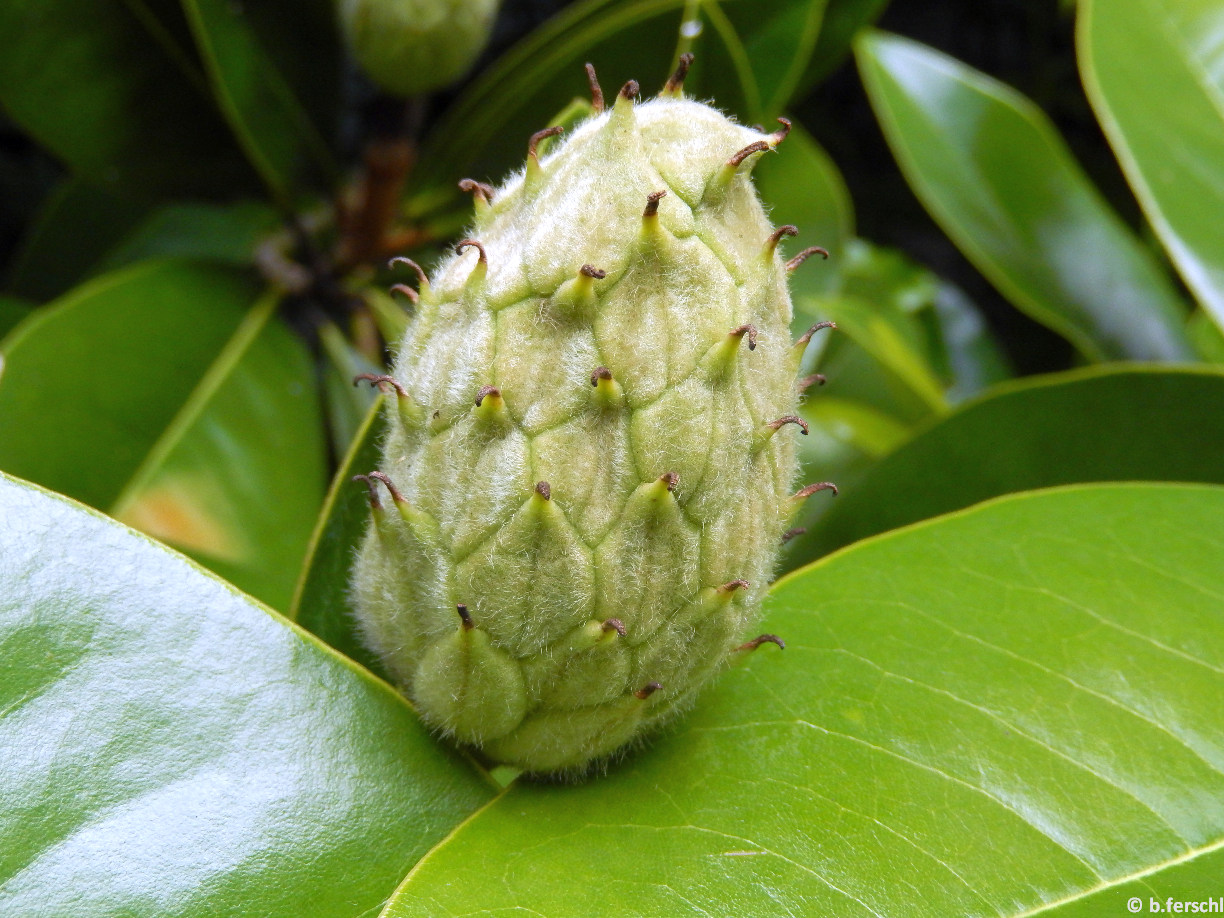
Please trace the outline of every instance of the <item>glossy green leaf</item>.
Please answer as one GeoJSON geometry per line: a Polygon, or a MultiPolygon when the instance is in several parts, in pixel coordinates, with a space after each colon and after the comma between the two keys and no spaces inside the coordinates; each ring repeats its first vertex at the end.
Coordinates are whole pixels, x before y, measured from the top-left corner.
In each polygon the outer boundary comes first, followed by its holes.
{"type": "Polygon", "coordinates": [[[0,383],[0,468],[100,508],[109,508],[176,415],[236,329],[259,289],[250,275],[229,268],[178,261],[148,262],[95,279],[33,315],[0,343],[4,363],[0,383]]]}
{"type": "Polygon", "coordinates": [[[820,34],[805,71],[796,90],[796,98],[801,98],[814,86],[826,78],[843,63],[857,34],[875,22],[888,6],[890,0],[828,0],[820,34]]]}
{"type": "Polygon", "coordinates": [[[827,0],[776,0],[766,4],[738,1],[706,2],[689,3],[689,17],[681,28],[681,47],[695,49],[701,62],[692,75],[692,88],[699,98],[714,97],[722,107],[735,107],[746,122],[765,122],[783,113],[794,95],[821,33],[827,0]],[[718,41],[699,40],[707,30],[717,36],[718,41]],[[688,37],[700,27],[698,36],[688,37]]]}
{"type": "Polygon", "coordinates": [[[1167,368],[1122,365],[1025,379],[999,386],[931,426],[875,466],[864,480],[844,489],[815,527],[790,547],[793,562],[814,558],[855,540],[1006,493],[1075,482],[1140,480],[1224,483],[1224,411],[1224,372],[1206,368],[1167,368]]]}
{"type": "Polygon", "coordinates": [[[5,289],[17,295],[44,302],[61,296],[89,277],[99,261],[117,240],[140,225],[153,207],[151,203],[126,194],[111,185],[83,179],[69,177],[62,180],[44,199],[35,217],[23,235],[6,277],[5,289]]]}
{"type": "Polygon", "coordinates": [[[23,298],[0,294],[0,337],[5,334],[29,315],[33,311],[35,304],[23,298]]]}
{"type": "Polygon", "coordinates": [[[1087,0],[1079,5],[1077,43],[1081,75],[1094,109],[1147,216],[1189,288],[1224,329],[1224,251],[1219,232],[1219,215],[1224,205],[1224,54],[1219,37],[1224,26],[1224,7],[1215,0],[1087,0]]]}
{"type": "Polygon", "coordinates": [[[1191,318],[1188,324],[1188,331],[1197,351],[1202,359],[1211,362],[1224,364],[1224,328],[1214,323],[1208,313],[1200,308],[1191,318]]]}
{"type": "Polygon", "coordinates": [[[220,262],[235,265],[249,265],[255,263],[257,247],[261,240],[280,227],[280,219],[272,208],[262,203],[246,201],[227,205],[187,203],[170,204],[152,211],[119,242],[112,247],[95,267],[95,271],[108,271],[146,259],[176,257],[220,262]]]}
{"type": "Polygon", "coordinates": [[[375,678],[168,549],[59,496],[0,475],[0,641],[5,661],[0,690],[0,912],[8,916],[157,916],[246,915],[327,918],[373,914],[412,863],[491,795],[484,779],[428,736],[403,699],[375,678]]]}
{"type": "Polygon", "coordinates": [[[109,509],[112,516],[187,553],[235,585],[278,610],[288,609],[297,577],[323,498],[327,475],[323,420],[312,358],[304,342],[275,318],[280,297],[268,295],[251,311],[109,509]]]}
{"type": "Polygon", "coordinates": [[[1123,915],[1129,895],[1197,899],[1218,895],[1224,861],[1224,712],[1209,700],[1224,695],[1224,488],[1110,484],[1015,496],[864,543],[783,579],[770,594],[763,628],[786,637],[785,652],[766,645],[725,676],[680,726],[600,779],[577,787],[514,785],[418,862],[384,913],[385,918],[471,914],[731,916],[834,915],[843,918],[1123,915]]]}
{"type": "Polygon", "coordinates": [[[323,359],[323,387],[332,451],[338,457],[345,455],[354,439],[362,429],[377,395],[377,390],[366,384],[356,384],[355,377],[361,374],[386,372],[383,368],[372,364],[356,350],[336,325],[327,322],[317,330],[323,359]]]}
{"type": "Polygon", "coordinates": [[[174,27],[158,17],[165,4],[138,0],[11,0],[0,5],[0,35],[21,37],[7,42],[0,60],[0,102],[13,119],[76,173],[141,196],[158,191],[231,195],[252,188],[254,177],[209,99],[203,75],[189,48],[182,46],[174,27]]]}
{"type": "Polygon", "coordinates": [[[380,445],[386,431],[381,397],[371,407],[333,480],[315,529],[288,616],[327,643],[381,675],[386,675],[376,657],[365,648],[358,630],[350,601],[349,584],[353,559],[370,519],[365,487],[351,480],[353,475],[367,473],[379,467],[381,453],[380,445]]]}
{"type": "Polygon", "coordinates": [[[243,7],[223,0],[182,0],[222,110],[249,159],[271,191],[284,203],[289,203],[300,176],[307,175],[331,179],[336,171],[326,144],[261,44],[243,7]]]}
{"type": "Polygon", "coordinates": [[[981,73],[920,44],[880,32],[863,35],[856,44],[860,70],[874,108],[894,154],[914,191],[944,230],[983,274],[1019,309],[1066,337],[1089,359],[1186,359],[1193,355],[1183,328],[1186,310],[1167,277],[1089,182],[1044,114],[1030,100],[981,73]]]}

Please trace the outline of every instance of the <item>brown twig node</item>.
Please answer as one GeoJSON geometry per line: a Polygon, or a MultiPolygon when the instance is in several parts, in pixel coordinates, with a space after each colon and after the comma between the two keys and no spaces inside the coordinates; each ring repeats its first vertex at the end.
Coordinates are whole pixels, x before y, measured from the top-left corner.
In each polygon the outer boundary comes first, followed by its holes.
{"type": "Polygon", "coordinates": [[[461,619],[464,630],[473,630],[474,624],[466,605],[462,603],[458,603],[457,608],[458,615],[461,619]]]}
{"type": "Polygon", "coordinates": [[[668,95],[677,95],[681,93],[686,78],[694,58],[694,54],[686,52],[680,56],[677,68],[667,81],[661,94],[668,95]]]}
{"type": "Polygon", "coordinates": [[[775,146],[787,138],[792,128],[792,122],[788,119],[784,117],[778,117],[777,121],[781,124],[781,128],[774,132],[771,136],[773,139],[773,145],[775,146]]]}
{"type": "Polygon", "coordinates": [[[487,396],[500,397],[501,393],[498,387],[490,385],[485,385],[480,388],[475,398],[475,406],[480,407],[487,396]]]}
{"type": "Polygon", "coordinates": [[[639,83],[635,80],[629,79],[621,88],[618,93],[618,96],[627,100],[631,100],[639,94],[640,90],[639,83]]]}
{"type": "Polygon", "coordinates": [[[826,377],[822,374],[818,373],[814,373],[799,380],[797,384],[798,391],[802,392],[814,385],[825,385],[827,381],[826,377]]]}
{"type": "Polygon", "coordinates": [[[743,579],[736,579],[722,585],[717,588],[718,593],[732,594],[741,589],[746,589],[750,588],[750,583],[743,579]]]}
{"type": "Polygon", "coordinates": [[[592,372],[591,379],[591,385],[596,388],[600,380],[605,380],[609,381],[613,378],[610,370],[604,366],[599,366],[592,372]]]}
{"type": "Polygon", "coordinates": [[[546,501],[551,500],[551,485],[546,481],[540,481],[535,486],[535,492],[546,501]]]}
{"type": "Polygon", "coordinates": [[[618,635],[622,637],[626,636],[626,629],[623,623],[618,618],[609,618],[602,623],[602,628],[604,632],[615,631],[618,635]]]}
{"type": "Polygon", "coordinates": [[[353,385],[356,386],[361,382],[367,382],[376,387],[381,391],[387,391],[382,387],[387,386],[392,387],[399,396],[407,397],[408,393],[404,387],[396,380],[392,376],[388,375],[369,373],[363,373],[355,376],[352,381],[353,385]]]}
{"type": "Polygon", "coordinates": [[[602,279],[606,277],[606,271],[597,268],[590,264],[583,264],[579,270],[581,274],[594,279],[602,279]]]}
{"type": "Polygon", "coordinates": [[[781,540],[782,544],[785,544],[793,539],[806,533],[808,528],[804,527],[795,527],[788,530],[782,535],[781,540]]]}
{"type": "Polygon", "coordinates": [[[376,470],[369,473],[368,477],[382,483],[397,503],[402,503],[406,500],[404,496],[385,473],[376,470]]]}
{"type": "Polygon", "coordinates": [[[603,93],[597,77],[595,69],[592,63],[588,62],[584,65],[587,74],[592,100],[592,106],[596,113],[602,113],[605,108],[605,103],[603,93]]]}
{"type": "Polygon", "coordinates": [[[658,480],[665,484],[668,492],[674,492],[674,491],[678,485],[679,477],[677,473],[669,471],[663,474],[658,480]]]}

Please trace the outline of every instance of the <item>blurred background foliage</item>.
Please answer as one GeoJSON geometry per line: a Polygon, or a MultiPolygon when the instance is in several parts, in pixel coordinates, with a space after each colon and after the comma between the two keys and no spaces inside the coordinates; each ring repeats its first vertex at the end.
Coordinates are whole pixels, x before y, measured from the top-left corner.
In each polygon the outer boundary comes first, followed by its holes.
{"type": "Polygon", "coordinates": [[[583,62],[592,61],[608,94],[632,77],[652,94],[686,50],[697,56],[686,90],[753,124],[789,115],[796,129],[755,174],[775,222],[801,228],[791,250],[822,244],[832,256],[795,274],[796,331],[832,318],[840,330],[810,347],[806,370],[828,377],[806,397],[805,474],[842,485],[837,501],[812,501],[783,561],[788,570],[858,538],[1003,493],[1065,482],[1136,479],[1222,482],[1224,259],[1217,218],[1224,209],[1224,55],[1204,37],[1224,26],[1224,10],[1210,2],[955,0],[891,4],[880,0],[506,0],[466,78],[404,98],[371,83],[344,44],[332,0],[11,0],[0,8],[0,346],[0,468],[86,502],[173,545],[373,667],[339,621],[350,549],[363,522],[363,498],[346,476],[372,466],[380,426],[370,413],[378,393],[350,384],[356,373],[378,372],[409,317],[410,301],[389,295],[391,254],[435,264],[461,234],[472,204],[458,180],[497,181],[522,163],[528,135],[548,124],[570,124],[591,111],[583,62]]]}

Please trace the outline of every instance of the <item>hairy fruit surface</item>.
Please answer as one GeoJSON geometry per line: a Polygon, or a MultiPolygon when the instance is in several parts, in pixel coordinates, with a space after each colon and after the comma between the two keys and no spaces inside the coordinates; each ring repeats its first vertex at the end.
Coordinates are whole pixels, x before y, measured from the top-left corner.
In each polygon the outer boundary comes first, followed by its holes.
{"type": "Polygon", "coordinates": [[[579,772],[677,715],[732,656],[776,637],[744,642],[771,577],[781,539],[797,502],[825,484],[794,492],[795,436],[807,431],[795,414],[798,366],[809,335],[792,344],[787,274],[804,255],[786,264],[776,249],[793,227],[772,228],[751,184],[750,168],[786,136],[742,127],[709,106],[681,98],[682,69],[659,98],[635,105],[636,83],[545,155],[546,131],[532,138],[526,168],[497,189],[468,181],[477,201],[471,238],[420,287],[415,318],[400,345],[392,377],[371,377],[387,391],[391,421],[381,472],[370,475],[374,519],[359,556],[353,587],[365,636],[430,725],[490,757],[533,773],[579,772]]]}

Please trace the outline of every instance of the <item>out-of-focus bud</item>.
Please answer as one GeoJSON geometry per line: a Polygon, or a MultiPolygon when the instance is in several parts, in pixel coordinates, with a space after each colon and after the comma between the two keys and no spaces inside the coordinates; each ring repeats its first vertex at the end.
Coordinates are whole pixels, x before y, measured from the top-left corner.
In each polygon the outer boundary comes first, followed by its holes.
{"type": "Polygon", "coordinates": [[[365,73],[383,90],[402,96],[413,96],[446,86],[463,76],[487,43],[500,0],[337,0],[340,23],[350,48],[365,73]]]}

